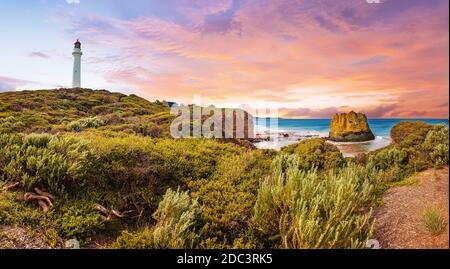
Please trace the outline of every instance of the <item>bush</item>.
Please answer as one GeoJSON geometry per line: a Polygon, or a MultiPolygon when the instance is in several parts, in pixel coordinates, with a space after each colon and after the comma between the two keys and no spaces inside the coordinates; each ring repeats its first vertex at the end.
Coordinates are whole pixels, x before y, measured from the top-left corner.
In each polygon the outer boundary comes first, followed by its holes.
{"type": "Polygon", "coordinates": [[[369,153],[369,157],[366,165],[383,171],[383,181],[386,183],[394,182],[402,180],[416,172],[422,171],[428,167],[426,156],[419,148],[415,147],[403,148],[396,145],[392,145],[373,152],[369,153]]]}
{"type": "Polygon", "coordinates": [[[392,142],[403,147],[409,147],[416,146],[422,144],[426,137],[428,132],[432,129],[432,125],[426,123],[421,121],[401,121],[394,126],[391,130],[390,134],[392,142]]]}
{"type": "Polygon", "coordinates": [[[304,140],[299,143],[295,144],[282,148],[282,153],[289,154],[294,154],[298,156],[300,161],[299,164],[299,168],[306,170],[309,170],[314,167],[318,168],[320,170],[324,169],[326,170],[333,169],[341,167],[345,164],[345,160],[342,154],[337,147],[327,142],[321,138],[317,138],[311,139],[304,140]]]}
{"type": "Polygon", "coordinates": [[[44,135],[30,135],[26,136],[16,135],[6,135],[0,136],[0,167],[0,178],[6,181],[13,182],[20,182],[28,189],[39,187],[55,194],[62,194],[65,188],[75,182],[76,178],[73,174],[80,169],[80,161],[88,150],[85,143],[80,140],[71,139],[43,134],[44,135]]]}
{"type": "Polygon", "coordinates": [[[403,167],[407,165],[409,160],[408,151],[405,149],[400,149],[396,147],[388,147],[381,150],[375,154],[370,155],[368,161],[368,165],[382,170],[387,170],[395,166],[398,167],[403,167]]]}
{"type": "Polygon", "coordinates": [[[196,217],[200,210],[199,206],[196,200],[191,201],[191,200],[187,192],[181,193],[179,190],[175,192],[169,189],[164,196],[158,207],[157,211],[153,214],[153,218],[158,222],[153,229],[154,241],[154,246],[157,248],[164,248],[179,249],[187,247],[188,240],[191,235],[190,232],[190,228],[194,225],[196,217]]]}
{"type": "Polygon", "coordinates": [[[45,148],[49,143],[52,139],[52,136],[47,134],[31,134],[27,136],[25,136],[24,142],[24,146],[27,147],[45,148]]]}
{"type": "Polygon", "coordinates": [[[173,191],[169,189],[164,196],[158,207],[158,210],[152,215],[157,222],[155,226],[151,228],[146,227],[141,231],[136,233],[125,231],[116,241],[112,246],[114,248],[160,249],[183,249],[191,246],[189,241],[194,240],[194,235],[191,230],[194,224],[200,208],[196,200],[191,200],[187,192],[173,191]]]}
{"type": "Polygon", "coordinates": [[[66,239],[76,239],[82,242],[86,242],[94,235],[100,231],[105,227],[105,223],[102,219],[102,217],[94,205],[94,204],[89,201],[85,201],[75,200],[60,207],[58,212],[55,217],[55,225],[60,236],[66,239]]]}
{"type": "Polygon", "coordinates": [[[373,184],[377,182],[380,174],[376,170],[352,165],[341,170],[336,173],[331,172],[321,179],[315,168],[307,172],[297,169],[302,161],[298,156],[292,155],[290,156],[279,156],[274,161],[274,171],[262,183],[259,189],[255,210],[254,221],[255,225],[264,236],[273,240],[270,244],[284,248],[364,248],[372,232],[371,213],[363,213],[362,208],[374,200],[374,188],[373,184]]]}
{"type": "Polygon", "coordinates": [[[81,119],[71,122],[67,125],[68,129],[72,131],[79,132],[85,129],[90,128],[98,128],[104,125],[104,122],[98,117],[88,117],[90,118],[85,118],[81,119]]]}
{"type": "Polygon", "coordinates": [[[22,203],[17,202],[18,197],[16,194],[8,192],[0,192],[0,224],[5,225],[22,225],[39,226],[42,221],[42,215],[38,206],[33,206],[28,204],[22,203]]]}
{"type": "Polygon", "coordinates": [[[426,138],[421,147],[429,153],[429,157],[432,163],[436,167],[441,167],[449,164],[449,129],[443,124],[437,124],[439,125],[434,125],[432,129],[428,133],[426,138]]]}
{"type": "Polygon", "coordinates": [[[198,223],[201,248],[233,248],[238,247],[237,242],[241,247],[250,248],[254,246],[254,242],[249,238],[247,233],[249,229],[252,211],[256,200],[256,196],[258,185],[258,178],[262,177],[268,173],[273,155],[271,152],[251,151],[244,154],[231,156],[224,156],[218,159],[214,173],[211,177],[199,180],[189,180],[188,185],[193,197],[197,198],[203,207],[198,223]]]}
{"type": "Polygon", "coordinates": [[[449,165],[449,145],[447,144],[437,144],[430,153],[430,157],[432,162],[436,168],[440,168],[445,165],[449,165]]]}
{"type": "Polygon", "coordinates": [[[20,120],[13,116],[11,116],[3,118],[0,115],[0,134],[3,133],[14,133],[22,131],[25,127],[25,126],[20,120]]]}
{"type": "Polygon", "coordinates": [[[115,243],[111,244],[110,248],[117,249],[154,249],[153,236],[153,230],[146,227],[141,231],[135,232],[124,230],[119,237],[117,237],[115,243]]]}

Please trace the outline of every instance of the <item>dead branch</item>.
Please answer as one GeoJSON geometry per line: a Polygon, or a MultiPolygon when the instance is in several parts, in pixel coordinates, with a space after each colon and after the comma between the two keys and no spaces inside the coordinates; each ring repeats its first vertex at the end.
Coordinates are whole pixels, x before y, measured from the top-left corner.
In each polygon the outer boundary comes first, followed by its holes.
{"type": "Polygon", "coordinates": [[[55,197],[51,194],[43,191],[36,187],[35,189],[34,187],[35,192],[41,196],[43,196],[47,197],[52,200],[54,201],[55,199],[55,197]]]}
{"type": "Polygon", "coordinates": [[[51,199],[54,200],[54,196],[48,193],[42,191],[37,188],[35,188],[36,193],[30,192],[26,192],[23,197],[23,198],[25,202],[36,201],[38,202],[38,204],[45,214],[49,209],[53,204],[51,200],[51,199]]]}
{"type": "Polygon", "coordinates": [[[44,213],[47,213],[49,209],[49,206],[42,200],[38,200],[38,203],[39,205],[42,209],[44,213]]]}
{"type": "Polygon", "coordinates": [[[15,182],[5,186],[2,186],[1,190],[4,191],[8,191],[15,188],[19,186],[20,184],[19,182],[15,182]]]}
{"type": "Polygon", "coordinates": [[[98,210],[105,215],[108,215],[109,214],[109,210],[102,206],[98,204],[95,205],[97,210],[98,210]]]}
{"type": "Polygon", "coordinates": [[[127,211],[123,212],[120,212],[114,209],[109,210],[103,206],[99,204],[95,204],[96,209],[100,211],[105,219],[108,220],[112,219],[113,217],[122,218],[127,217],[128,214],[134,211],[132,210],[127,211]]]}

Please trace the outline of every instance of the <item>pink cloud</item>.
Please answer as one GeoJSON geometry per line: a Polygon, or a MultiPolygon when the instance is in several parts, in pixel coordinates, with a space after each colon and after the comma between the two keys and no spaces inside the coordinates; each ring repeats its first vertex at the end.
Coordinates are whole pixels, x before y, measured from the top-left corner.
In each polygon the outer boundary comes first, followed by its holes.
{"type": "Polygon", "coordinates": [[[49,59],[50,57],[49,55],[43,52],[32,52],[31,54],[30,52],[30,57],[36,58],[49,59]]]}
{"type": "MultiPolygon", "coordinates": [[[[169,99],[177,101],[187,101],[195,94],[201,94],[217,102],[231,101],[238,102],[245,100],[250,102],[267,101],[278,103],[281,108],[287,103],[292,107],[310,107],[297,111],[312,116],[324,116],[335,111],[330,107],[366,108],[366,112],[374,117],[393,117],[409,115],[415,111],[427,117],[448,117],[448,108],[436,106],[448,97],[448,1],[387,1],[383,4],[367,5],[358,0],[340,1],[244,1],[238,6],[231,1],[177,1],[176,10],[185,16],[187,21],[183,23],[151,16],[122,20],[92,16],[77,19],[74,23],[74,29],[79,29],[78,34],[94,46],[112,48],[116,55],[109,58],[92,60],[92,64],[105,66],[104,76],[107,80],[131,86],[150,99],[169,99]],[[415,107],[421,107],[420,112],[415,107]]],[[[299,113],[289,111],[294,117],[299,113]]]]}
{"type": "Polygon", "coordinates": [[[14,91],[18,88],[17,87],[23,86],[32,82],[25,80],[17,79],[8,77],[0,76],[0,92],[13,91],[14,91]]]}

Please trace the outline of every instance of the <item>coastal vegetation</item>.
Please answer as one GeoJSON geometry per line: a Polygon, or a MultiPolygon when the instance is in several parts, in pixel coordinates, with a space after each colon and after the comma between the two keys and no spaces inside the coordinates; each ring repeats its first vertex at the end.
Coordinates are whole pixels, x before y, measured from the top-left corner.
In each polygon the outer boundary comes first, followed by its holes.
{"type": "Polygon", "coordinates": [[[58,90],[0,93],[0,225],[15,225],[26,227],[45,240],[49,247],[63,247],[66,240],[75,239],[87,248],[100,237],[109,239],[101,247],[110,248],[364,248],[373,231],[372,208],[379,204],[380,196],[387,188],[428,167],[438,168],[448,165],[448,129],[443,125],[430,125],[419,122],[400,123],[392,129],[392,145],[356,158],[344,158],[336,147],[320,138],[305,140],[277,151],[254,149],[246,140],[192,139],[172,139],[169,135],[169,125],[173,118],[165,102],[150,102],[135,96],[83,89],[58,90]]]}
{"type": "Polygon", "coordinates": [[[56,90],[9,92],[2,93],[0,99],[0,133],[40,133],[44,132],[54,134],[70,131],[80,131],[87,128],[94,128],[100,131],[124,133],[156,137],[169,137],[169,126],[174,117],[170,112],[167,103],[158,101],[150,102],[135,95],[127,95],[119,93],[112,93],[104,90],[76,89],[62,89],[56,90]]]}
{"type": "Polygon", "coordinates": [[[445,223],[444,219],[439,211],[436,207],[432,207],[427,209],[422,213],[421,220],[424,226],[430,233],[434,235],[442,233],[445,227],[445,223]]]}

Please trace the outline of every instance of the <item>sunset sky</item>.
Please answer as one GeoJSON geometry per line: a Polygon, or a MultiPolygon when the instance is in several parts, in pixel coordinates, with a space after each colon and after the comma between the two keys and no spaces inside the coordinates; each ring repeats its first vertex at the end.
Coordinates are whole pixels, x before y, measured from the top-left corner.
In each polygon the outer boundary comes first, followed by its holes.
{"type": "Polygon", "coordinates": [[[0,91],[65,87],[71,86],[73,43],[78,37],[82,43],[82,87],[104,89],[142,96],[150,100],[167,100],[179,102],[192,102],[193,95],[201,95],[204,100],[219,106],[237,107],[241,105],[277,107],[284,117],[329,118],[334,112],[354,110],[367,113],[369,117],[424,118],[449,118],[449,0],[385,0],[370,4],[365,0],[129,0],[34,0],[20,1],[0,0],[0,91]]]}

